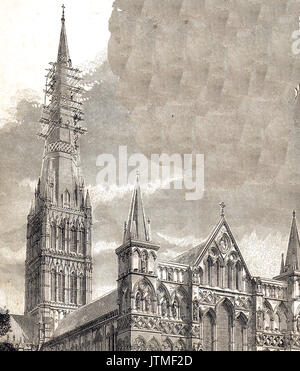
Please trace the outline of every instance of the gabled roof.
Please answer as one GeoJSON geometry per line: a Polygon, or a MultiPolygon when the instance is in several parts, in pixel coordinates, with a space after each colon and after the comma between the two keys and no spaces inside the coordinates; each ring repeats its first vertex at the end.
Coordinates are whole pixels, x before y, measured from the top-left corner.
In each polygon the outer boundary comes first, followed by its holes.
{"type": "Polygon", "coordinates": [[[34,338],[37,334],[36,329],[37,325],[34,320],[34,319],[25,315],[20,315],[10,314],[11,317],[21,329],[24,335],[26,342],[30,343],[34,343],[36,339],[34,338]]]}
{"type": "Polygon", "coordinates": [[[232,242],[234,247],[240,258],[249,276],[251,276],[246,264],[239,249],[223,213],[220,220],[206,240],[200,244],[188,250],[174,259],[173,261],[175,262],[192,266],[199,265],[203,257],[213,241],[214,241],[222,227],[224,226],[232,242]]]}
{"type": "Polygon", "coordinates": [[[176,257],[176,258],[172,260],[177,263],[189,265],[193,265],[197,258],[201,253],[205,247],[206,245],[206,240],[198,245],[186,251],[180,255],[176,257]]]}
{"type": "Polygon", "coordinates": [[[57,337],[89,323],[105,315],[118,309],[117,302],[117,289],[107,294],[94,301],[79,308],[73,312],[67,315],[58,325],[54,333],[54,337],[57,337]]]}

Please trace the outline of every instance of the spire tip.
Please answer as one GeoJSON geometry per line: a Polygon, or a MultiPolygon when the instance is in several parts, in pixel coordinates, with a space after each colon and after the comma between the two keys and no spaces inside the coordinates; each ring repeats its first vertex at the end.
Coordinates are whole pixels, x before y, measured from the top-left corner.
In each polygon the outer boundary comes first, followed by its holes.
{"type": "Polygon", "coordinates": [[[64,22],[65,20],[65,6],[63,3],[62,8],[62,16],[61,21],[64,22]]]}

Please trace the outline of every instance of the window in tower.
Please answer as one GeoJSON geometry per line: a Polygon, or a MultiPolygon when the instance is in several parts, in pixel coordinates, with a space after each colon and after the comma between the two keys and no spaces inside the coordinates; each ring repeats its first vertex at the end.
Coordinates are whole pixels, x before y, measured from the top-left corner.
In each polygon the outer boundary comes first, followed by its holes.
{"type": "Polygon", "coordinates": [[[58,301],[60,302],[64,302],[65,300],[65,277],[62,271],[58,274],[58,301]]]}
{"type": "Polygon", "coordinates": [[[56,225],[52,224],[51,227],[51,247],[52,249],[56,249],[56,225]]]}
{"type": "Polygon", "coordinates": [[[63,252],[65,249],[65,226],[63,225],[61,225],[60,230],[60,248],[63,252]]]}
{"type": "Polygon", "coordinates": [[[77,251],[77,232],[74,227],[71,230],[71,247],[70,251],[76,253],[77,251]]]}
{"type": "Polygon", "coordinates": [[[81,275],[79,279],[80,291],[80,304],[85,304],[85,278],[82,276],[81,275]]]}
{"type": "Polygon", "coordinates": [[[77,277],[74,272],[71,274],[70,287],[70,300],[72,304],[77,304],[77,277]]]}
{"type": "Polygon", "coordinates": [[[83,254],[84,252],[84,238],[85,234],[84,229],[81,229],[79,232],[79,253],[83,254]]]}
{"type": "Polygon", "coordinates": [[[51,299],[52,301],[56,301],[56,273],[54,269],[51,272],[51,299]]]}

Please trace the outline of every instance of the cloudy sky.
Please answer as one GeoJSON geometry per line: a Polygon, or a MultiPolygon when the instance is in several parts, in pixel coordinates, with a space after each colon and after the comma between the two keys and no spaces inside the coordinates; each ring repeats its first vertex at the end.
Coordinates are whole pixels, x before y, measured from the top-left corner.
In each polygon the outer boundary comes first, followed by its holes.
{"type": "MultiPolygon", "coordinates": [[[[227,219],[252,274],[272,277],[278,273],[281,253],[286,251],[288,236],[293,208],[299,212],[299,128],[292,119],[299,108],[293,103],[294,88],[300,81],[300,56],[292,53],[292,33],[298,28],[299,0],[225,0],[116,0],[112,8],[112,1],[65,1],[69,44],[73,64],[84,69],[87,89],[85,106],[86,122],[89,132],[81,141],[82,171],[91,190],[94,220],[94,298],[115,286],[117,268],[114,250],[121,242],[123,223],[126,218],[130,201],[130,187],[106,187],[96,182],[99,169],[96,165],[97,156],[106,153],[118,156],[119,145],[126,145],[129,153],[139,152],[149,157],[153,154],[168,153],[199,153],[205,155],[205,192],[202,200],[185,201],[185,190],[166,190],[148,185],[143,192],[147,216],[151,217],[153,238],[161,244],[161,259],[170,258],[205,239],[219,219],[219,201],[225,201],[227,219]]],[[[0,304],[5,303],[13,312],[21,313],[23,309],[26,217],[40,169],[43,143],[36,138],[44,80],[44,68],[56,57],[60,22],[61,4],[48,0],[6,1],[1,0],[0,49],[5,57],[0,60],[0,171],[0,304]]]]}

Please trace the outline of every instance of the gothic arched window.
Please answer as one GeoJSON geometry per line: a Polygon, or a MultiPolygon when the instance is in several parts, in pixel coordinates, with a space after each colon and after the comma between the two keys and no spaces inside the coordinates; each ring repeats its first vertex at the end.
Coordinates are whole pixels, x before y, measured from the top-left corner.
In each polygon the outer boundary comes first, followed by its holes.
{"type": "Polygon", "coordinates": [[[213,263],[211,259],[212,258],[208,258],[207,263],[207,283],[210,287],[212,284],[212,271],[213,263]]]}
{"type": "Polygon", "coordinates": [[[64,251],[65,249],[65,227],[66,226],[62,225],[60,227],[60,249],[64,251]]]}
{"type": "Polygon", "coordinates": [[[208,312],[204,315],[203,320],[203,347],[205,351],[213,351],[214,337],[214,321],[212,315],[208,312]]]}
{"type": "Polygon", "coordinates": [[[77,232],[75,228],[73,227],[72,226],[71,233],[71,247],[70,251],[72,252],[77,253],[77,232]]]}
{"type": "Polygon", "coordinates": [[[80,276],[79,281],[80,297],[80,304],[85,304],[85,280],[83,276],[80,276]]]}
{"type": "Polygon", "coordinates": [[[52,249],[56,249],[56,226],[57,225],[53,224],[51,226],[51,247],[52,249]]]}
{"type": "Polygon", "coordinates": [[[217,350],[220,351],[229,351],[230,349],[231,333],[231,318],[228,306],[224,303],[220,306],[220,307],[218,311],[217,318],[217,350]]]}
{"type": "Polygon", "coordinates": [[[65,300],[65,277],[62,271],[58,274],[58,301],[60,302],[64,302],[65,300]]]}
{"type": "Polygon", "coordinates": [[[235,332],[234,340],[235,344],[235,350],[238,351],[243,351],[246,344],[246,325],[245,320],[241,317],[243,316],[239,316],[235,324],[235,328],[234,326],[235,332]]]}
{"type": "Polygon", "coordinates": [[[241,278],[242,274],[242,268],[240,263],[239,262],[236,264],[235,279],[235,286],[237,290],[241,291],[242,289],[242,282],[241,278]]]}
{"type": "Polygon", "coordinates": [[[77,304],[77,277],[74,272],[71,274],[70,283],[70,300],[72,304],[77,304]]]}
{"type": "Polygon", "coordinates": [[[79,235],[79,253],[83,254],[84,253],[84,249],[85,233],[83,227],[81,230],[80,228],[79,235]]]}
{"type": "Polygon", "coordinates": [[[228,261],[227,268],[227,287],[230,289],[232,289],[232,285],[233,281],[232,283],[233,269],[232,264],[229,262],[228,261]]]}
{"type": "Polygon", "coordinates": [[[52,301],[56,301],[56,273],[54,269],[51,272],[51,299],[52,301]]]}

